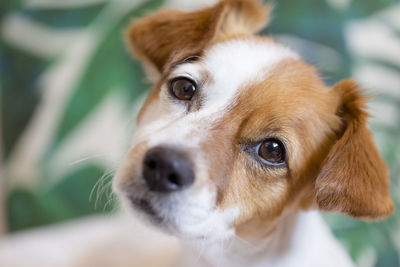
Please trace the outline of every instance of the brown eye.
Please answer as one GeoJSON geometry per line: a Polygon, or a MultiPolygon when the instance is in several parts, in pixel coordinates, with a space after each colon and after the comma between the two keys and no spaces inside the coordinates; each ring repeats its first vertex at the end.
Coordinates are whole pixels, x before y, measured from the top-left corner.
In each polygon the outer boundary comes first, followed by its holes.
{"type": "Polygon", "coordinates": [[[196,84],[191,80],[187,78],[176,78],[171,82],[170,89],[171,94],[175,97],[180,100],[191,100],[196,90],[196,84]]]}
{"type": "Polygon", "coordinates": [[[285,149],[283,145],[279,140],[273,139],[268,139],[260,144],[258,148],[258,155],[264,160],[274,165],[280,164],[285,162],[285,149]]]}

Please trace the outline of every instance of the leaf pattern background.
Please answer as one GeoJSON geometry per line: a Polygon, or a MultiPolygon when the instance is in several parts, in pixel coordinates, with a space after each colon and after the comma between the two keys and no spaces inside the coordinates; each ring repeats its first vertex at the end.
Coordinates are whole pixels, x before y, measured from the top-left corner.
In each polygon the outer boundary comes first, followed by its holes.
{"type": "MultiPolygon", "coordinates": [[[[0,45],[1,149],[2,153],[0,203],[4,225],[3,230],[10,233],[99,213],[110,213],[116,207],[108,185],[114,170],[129,144],[134,128],[134,118],[150,86],[145,80],[139,63],[131,59],[124,46],[121,35],[131,18],[143,16],[164,5],[173,5],[185,8],[205,5],[205,1],[122,0],[118,1],[96,0],[29,0],[25,1],[5,0],[0,3],[0,45]]],[[[271,35],[300,53],[305,60],[317,66],[328,84],[333,84],[343,78],[354,77],[370,93],[377,95],[370,104],[372,116],[370,125],[381,152],[390,168],[392,181],[391,192],[398,209],[400,201],[400,2],[395,0],[320,0],[286,1],[277,1],[272,24],[262,33],[271,35]]],[[[338,214],[324,214],[334,233],[344,245],[359,266],[399,266],[400,240],[400,215],[396,213],[386,221],[366,223],[338,214]]]]}

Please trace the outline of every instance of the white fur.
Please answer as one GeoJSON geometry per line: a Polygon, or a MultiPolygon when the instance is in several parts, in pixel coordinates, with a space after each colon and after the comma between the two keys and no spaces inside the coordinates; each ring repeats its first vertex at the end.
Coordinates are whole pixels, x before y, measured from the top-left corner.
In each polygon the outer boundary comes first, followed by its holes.
{"type": "Polygon", "coordinates": [[[254,267],[266,267],[270,266],[277,267],[334,267],[338,266],[343,267],[352,267],[354,264],[345,251],[331,233],[328,227],[317,211],[307,211],[281,218],[280,222],[272,235],[265,239],[254,243],[249,243],[236,238],[223,243],[216,243],[203,244],[200,259],[194,251],[199,249],[197,244],[189,246],[188,256],[184,258],[181,266],[201,267],[208,266],[231,267],[251,266],[254,267]]]}
{"type": "Polygon", "coordinates": [[[289,49],[278,44],[249,39],[232,40],[217,44],[207,51],[201,61],[197,63],[189,63],[178,66],[171,76],[185,76],[194,77],[196,81],[204,79],[201,73],[205,72],[208,74],[210,82],[205,83],[204,88],[200,88],[206,100],[199,112],[193,115],[197,118],[211,117],[213,122],[223,115],[226,108],[235,104],[235,100],[240,93],[245,90],[250,85],[258,83],[267,78],[271,70],[279,63],[284,60],[291,59],[297,59],[300,57],[289,49]]]}
{"type": "Polygon", "coordinates": [[[291,241],[291,245],[289,250],[284,257],[275,261],[271,265],[281,266],[298,266],[299,260],[300,258],[303,266],[314,267],[324,266],[325,267],[334,267],[339,266],[343,267],[354,266],[352,261],[345,251],[331,233],[329,228],[322,218],[318,211],[300,212],[300,214],[291,241]]]}
{"type": "Polygon", "coordinates": [[[183,238],[197,239],[197,240],[205,238],[216,241],[225,240],[234,236],[234,230],[229,226],[232,222],[239,214],[239,210],[236,208],[229,209],[222,211],[215,209],[215,198],[216,194],[211,190],[205,188],[196,194],[194,194],[192,190],[185,191],[180,194],[172,195],[166,199],[158,199],[153,201],[153,208],[167,221],[176,229],[180,232],[176,233],[183,238]]]}
{"type": "Polygon", "coordinates": [[[210,116],[214,112],[223,111],[229,106],[233,104],[237,96],[250,85],[258,83],[267,78],[271,70],[279,63],[284,60],[300,58],[294,52],[281,45],[253,40],[233,40],[218,44],[205,53],[204,67],[210,74],[215,82],[207,88],[205,108],[203,112],[210,116]]]}

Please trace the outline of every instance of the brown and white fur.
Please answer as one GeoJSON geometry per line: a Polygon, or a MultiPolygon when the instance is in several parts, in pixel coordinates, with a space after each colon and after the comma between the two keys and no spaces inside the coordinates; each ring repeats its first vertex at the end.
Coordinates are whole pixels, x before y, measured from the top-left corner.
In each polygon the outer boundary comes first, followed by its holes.
{"type": "Polygon", "coordinates": [[[137,119],[137,129],[133,143],[114,179],[114,188],[127,206],[142,209],[148,218],[163,229],[180,237],[188,250],[185,254],[188,261],[182,266],[353,266],[350,259],[334,238],[316,210],[340,212],[362,219],[376,219],[391,215],[393,205],[389,192],[388,170],[377,149],[367,126],[366,99],[356,82],[350,79],[342,81],[332,87],[325,85],[314,67],[304,62],[298,54],[268,37],[253,35],[268,24],[270,7],[261,5],[261,1],[243,0],[224,0],[209,8],[189,13],[173,10],[164,10],[145,18],[134,21],[126,33],[127,41],[130,48],[157,80],[137,119]],[[157,146],[166,146],[179,151],[191,162],[195,176],[194,184],[186,188],[168,194],[151,191],[142,176],[143,160],[147,151],[157,146]],[[284,142],[287,150],[287,164],[278,168],[262,164],[246,147],[271,137],[278,138],[284,142]],[[169,81],[180,75],[197,81],[201,85],[191,101],[180,101],[171,97],[168,88],[169,81]]]}

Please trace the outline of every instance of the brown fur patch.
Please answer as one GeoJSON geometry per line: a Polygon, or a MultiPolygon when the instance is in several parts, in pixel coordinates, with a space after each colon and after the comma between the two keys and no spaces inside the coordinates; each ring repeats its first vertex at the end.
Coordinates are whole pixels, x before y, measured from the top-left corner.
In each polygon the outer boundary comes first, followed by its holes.
{"type": "Polygon", "coordinates": [[[327,152],[329,146],[333,143],[334,129],[340,127],[340,122],[335,114],[338,97],[324,85],[313,68],[298,60],[288,60],[277,65],[270,76],[264,81],[249,88],[244,89],[232,111],[228,113],[217,129],[211,140],[220,140],[219,136],[224,136],[224,141],[217,144],[212,141],[213,152],[208,152],[213,160],[211,169],[218,170],[217,164],[224,167],[224,173],[219,172],[215,182],[220,185],[219,200],[220,208],[225,209],[234,206],[238,206],[242,212],[236,223],[238,234],[247,235],[249,230],[257,236],[265,232],[272,226],[272,222],[286,209],[290,206],[294,209],[309,208],[312,203],[313,179],[319,166],[327,152]],[[287,168],[262,166],[250,155],[241,150],[241,143],[261,142],[269,137],[280,137],[286,141],[288,149],[288,163],[287,168]],[[216,156],[215,152],[223,155],[222,151],[236,156],[216,156]],[[254,228],[255,224],[261,227],[254,228]]]}
{"type": "Polygon", "coordinates": [[[129,46],[139,59],[154,67],[161,73],[165,65],[170,58],[181,51],[185,51],[186,56],[195,55],[209,45],[216,42],[236,35],[251,34],[263,28],[268,21],[268,15],[270,11],[270,6],[262,6],[261,1],[243,0],[223,0],[215,6],[195,12],[184,12],[176,10],[162,10],[153,15],[134,21],[126,33],[126,39],[129,46]]]}
{"type": "MultiPolygon", "coordinates": [[[[243,141],[261,141],[271,136],[279,136],[285,139],[288,145],[288,169],[263,168],[238,149],[230,149],[236,156],[227,157],[232,163],[221,157],[216,157],[218,163],[230,171],[218,177],[224,177],[224,181],[218,183],[222,188],[219,193],[219,204],[222,209],[235,206],[240,208],[241,214],[235,223],[238,236],[247,237],[268,234],[277,218],[286,210],[295,211],[301,209],[309,209],[316,200],[321,209],[326,210],[343,212],[355,217],[374,218],[390,215],[394,207],[388,190],[388,175],[386,167],[379,155],[372,140],[371,134],[366,127],[365,99],[361,96],[354,81],[345,81],[330,89],[323,84],[314,69],[300,61],[291,61],[280,63],[275,69],[272,75],[263,82],[248,89],[240,97],[237,105],[221,124],[225,130],[218,134],[230,139],[233,146],[243,141]],[[338,135],[343,127],[342,120],[346,121],[347,127],[342,137],[337,141],[338,135]]],[[[229,151],[226,146],[213,145],[219,151],[229,151]]]]}
{"type": "Polygon", "coordinates": [[[386,166],[379,154],[374,142],[371,134],[367,127],[367,119],[368,115],[365,111],[366,105],[365,106],[366,98],[362,95],[358,86],[352,79],[341,82],[334,87],[334,91],[341,97],[341,103],[338,109],[338,114],[342,119],[345,124],[345,129],[343,135],[332,148],[324,162],[322,169],[316,181],[316,199],[321,209],[329,211],[343,212],[355,217],[370,218],[378,218],[389,215],[393,210],[393,203],[390,196],[389,189],[389,174],[386,166]]]}

